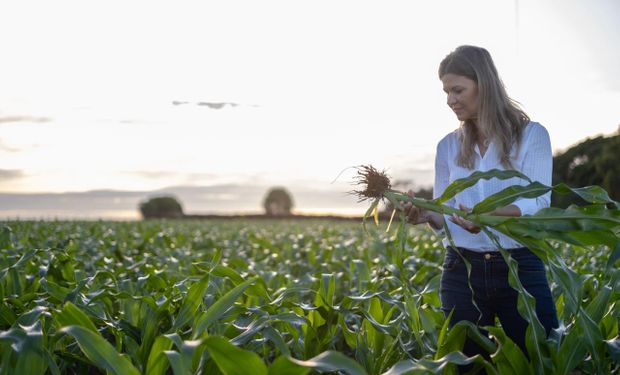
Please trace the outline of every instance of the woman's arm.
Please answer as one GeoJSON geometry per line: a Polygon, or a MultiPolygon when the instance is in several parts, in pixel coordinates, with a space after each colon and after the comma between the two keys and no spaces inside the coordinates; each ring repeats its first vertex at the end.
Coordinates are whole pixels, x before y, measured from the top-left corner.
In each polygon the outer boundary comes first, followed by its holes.
{"type": "MultiPolygon", "coordinates": [[[[549,134],[543,126],[537,123],[531,123],[529,131],[526,138],[520,147],[523,148],[523,156],[521,172],[527,176],[533,181],[537,181],[547,186],[551,186],[552,182],[552,169],[553,159],[549,134]]],[[[542,209],[550,206],[551,191],[541,196],[534,198],[519,198],[512,204],[518,207],[521,215],[532,215],[542,209]]]]}

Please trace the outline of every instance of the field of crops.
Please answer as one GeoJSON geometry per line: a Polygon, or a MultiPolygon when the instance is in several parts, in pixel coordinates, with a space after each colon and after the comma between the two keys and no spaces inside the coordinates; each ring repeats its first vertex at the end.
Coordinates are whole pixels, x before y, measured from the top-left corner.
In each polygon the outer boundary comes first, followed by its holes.
{"type": "Polygon", "coordinates": [[[514,374],[534,373],[565,374],[611,373],[620,371],[620,340],[617,333],[620,316],[619,270],[608,266],[609,249],[604,246],[561,246],[556,249],[578,282],[569,294],[564,273],[548,273],[562,326],[537,348],[543,367],[527,359],[499,329],[491,330],[491,338],[481,336],[464,323],[449,330],[440,306],[438,291],[444,248],[431,231],[411,227],[399,234],[369,225],[367,234],[357,222],[261,221],[37,222],[0,222],[0,374],[260,374],[302,374],[322,372],[359,374],[453,373],[456,363],[471,363],[489,373],[514,374]],[[482,342],[492,355],[488,362],[479,357],[467,359],[459,351],[466,334],[482,342]]]}

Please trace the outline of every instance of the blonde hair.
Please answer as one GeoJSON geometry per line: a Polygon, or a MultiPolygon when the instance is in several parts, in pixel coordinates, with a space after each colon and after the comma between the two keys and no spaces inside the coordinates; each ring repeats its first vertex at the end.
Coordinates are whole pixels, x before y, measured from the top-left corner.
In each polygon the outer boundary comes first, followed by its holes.
{"type": "MultiPolygon", "coordinates": [[[[479,104],[477,121],[483,136],[489,141],[495,141],[497,145],[498,155],[503,166],[508,169],[512,169],[510,154],[513,146],[519,147],[524,129],[530,120],[528,116],[516,101],[509,97],[501,80],[489,52],[484,48],[464,45],[457,48],[442,60],[439,67],[439,79],[449,73],[466,77],[476,82],[478,87],[479,104]]],[[[461,121],[461,146],[457,160],[458,165],[473,170],[474,162],[474,148],[477,138],[477,128],[471,120],[461,121]]]]}

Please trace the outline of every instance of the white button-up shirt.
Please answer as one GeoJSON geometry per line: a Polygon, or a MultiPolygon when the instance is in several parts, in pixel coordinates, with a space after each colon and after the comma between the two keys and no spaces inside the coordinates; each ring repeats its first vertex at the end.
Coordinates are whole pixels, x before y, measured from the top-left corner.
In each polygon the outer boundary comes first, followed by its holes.
{"type": "MultiPolygon", "coordinates": [[[[439,142],[436,153],[435,168],[434,198],[439,197],[448,185],[457,179],[467,177],[475,171],[487,171],[493,169],[504,170],[494,142],[490,143],[483,157],[477,145],[475,146],[474,169],[468,169],[457,165],[457,159],[460,147],[459,137],[462,129],[458,129],[446,136],[439,142]]],[[[511,154],[511,163],[514,168],[527,176],[533,181],[537,181],[551,187],[552,171],[552,155],[550,141],[547,130],[537,122],[530,122],[523,131],[523,138],[519,148],[513,147],[511,154]]],[[[518,178],[502,180],[494,178],[489,180],[479,180],[477,184],[457,194],[444,204],[457,208],[462,204],[466,207],[471,208],[484,199],[512,185],[527,185],[528,181],[518,178]]],[[[454,223],[446,216],[445,221],[456,245],[476,251],[490,251],[498,249],[491,240],[484,232],[473,234],[454,223]]],[[[522,215],[531,215],[543,208],[550,206],[550,192],[538,197],[530,199],[521,198],[512,203],[520,209],[522,215]]],[[[498,236],[501,246],[506,249],[524,246],[512,239],[495,231],[491,231],[498,236]]],[[[443,242],[446,246],[451,245],[446,237],[443,242]]]]}

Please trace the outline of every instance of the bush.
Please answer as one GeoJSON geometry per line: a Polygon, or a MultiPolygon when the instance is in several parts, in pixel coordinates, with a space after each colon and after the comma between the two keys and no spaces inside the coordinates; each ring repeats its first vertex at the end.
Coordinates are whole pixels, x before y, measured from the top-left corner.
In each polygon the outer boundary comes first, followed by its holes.
{"type": "Polygon", "coordinates": [[[153,197],[147,201],[140,204],[139,208],[144,219],[176,218],[182,218],[184,215],[181,205],[177,199],[171,196],[153,197]]]}

